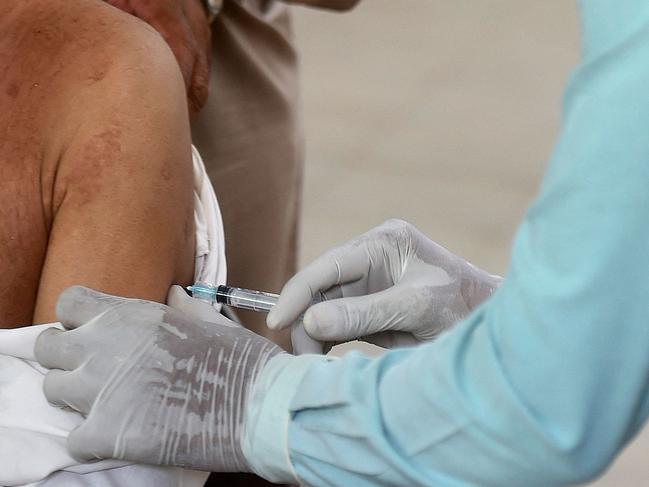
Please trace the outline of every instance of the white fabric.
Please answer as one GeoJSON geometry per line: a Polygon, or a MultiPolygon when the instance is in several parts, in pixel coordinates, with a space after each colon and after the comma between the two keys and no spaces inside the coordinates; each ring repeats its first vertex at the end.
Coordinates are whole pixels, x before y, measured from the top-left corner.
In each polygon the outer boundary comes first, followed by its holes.
{"type": "Polygon", "coordinates": [[[192,146],[192,152],[194,175],[195,222],[196,240],[196,259],[194,280],[218,285],[225,284],[227,271],[226,265],[224,232],[221,214],[213,187],[206,172],[203,162],[196,148],[192,146]]]}
{"type": "MultiPolygon", "coordinates": [[[[33,347],[38,334],[46,328],[59,324],[49,324],[0,331],[0,486],[33,485],[52,487],[70,487],[81,486],[104,487],[152,486],[159,487],[198,487],[204,484],[208,474],[176,468],[136,465],[115,461],[106,461],[80,464],[67,454],[66,437],[83,419],[78,413],[50,406],[41,391],[45,372],[34,360],[33,347]]],[[[193,159],[195,190],[196,260],[195,279],[224,285],[226,276],[223,228],[218,203],[198,152],[193,148],[193,159]]]]}

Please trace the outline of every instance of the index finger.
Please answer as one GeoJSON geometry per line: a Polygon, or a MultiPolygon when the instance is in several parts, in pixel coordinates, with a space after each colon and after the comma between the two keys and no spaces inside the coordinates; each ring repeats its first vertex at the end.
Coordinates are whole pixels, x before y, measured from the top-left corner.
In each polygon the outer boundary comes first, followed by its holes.
{"type": "Polygon", "coordinates": [[[47,329],[40,333],[34,346],[34,355],[39,364],[49,369],[72,370],[78,367],[83,360],[84,355],[84,351],[83,347],[75,342],[68,333],[53,327],[47,329]]]}
{"type": "Polygon", "coordinates": [[[61,293],[58,299],[56,307],[56,314],[58,319],[66,329],[71,329],[76,328],[91,320],[100,314],[126,301],[126,299],[113,296],[80,286],[72,286],[61,293]]]}
{"type": "Polygon", "coordinates": [[[272,329],[282,329],[292,324],[313,303],[313,299],[320,293],[327,291],[336,286],[357,280],[367,275],[370,265],[368,254],[362,247],[346,245],[327,252],[316,259],[304,269],[291,278],[282,289],[277,303],[267,316],[267,325],[272,329]]]}

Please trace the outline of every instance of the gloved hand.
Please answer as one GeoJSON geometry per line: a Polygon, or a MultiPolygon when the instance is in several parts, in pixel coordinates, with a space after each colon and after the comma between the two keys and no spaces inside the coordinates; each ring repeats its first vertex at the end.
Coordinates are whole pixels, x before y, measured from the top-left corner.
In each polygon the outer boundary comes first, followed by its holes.
{"type": "MultiPolygon", "coordinates": [[[[174,284],[170,289],[167,298],[167,305],[172,308],[183,313],[188,317],[195,321],[219,322],[225,317],[214,306],[202,300],[191,298],[182,287],[174,284]]],[[[239,324],[230,320],[229,322],[235,325],[239,324]]]]}
{"type": "Polygon", "coordinates": [[[431,339],[466,316],[490,295],[501,281],[500,277],[486,273],[427,238],[413,226],[400,220],[389,220],[378,227],[343,245],[325,253],[296,275],[284,286],[277,304],[267,317],[267,325],[274,330],[290,326],[305,309],[304,322],[305,331],[313,338],[326,342],[341,342],[360,339],[388,348],[413,345],[421,341],[431,339]],[[323,293],[328,300],[309,307],[318,293],[323,293]]]}
{"type": "MultiPolygon", "coordinates": [[[[72,407],[88,417],[69,435],[68,449],[78,459],[116,458],[142,463],[185,466],[212,471],[250,471],[241,448],[244,411],[249,393],[259,373],[270,358],[283,352],[276,345],[219,315],[205,312],[211,321],[198,321],[177,310],[157,303],[109,296],[81,287],[73,287],[62,293],[57,306],[57,316],[68,331],[45,330],[36,341],[35,355],[40,364],[52,369],[45,378],[44,388],[46,397],[52,404],[72,407]]],[[[186,305],[193,308],[196,303],[187,301],[186,305]]]]}

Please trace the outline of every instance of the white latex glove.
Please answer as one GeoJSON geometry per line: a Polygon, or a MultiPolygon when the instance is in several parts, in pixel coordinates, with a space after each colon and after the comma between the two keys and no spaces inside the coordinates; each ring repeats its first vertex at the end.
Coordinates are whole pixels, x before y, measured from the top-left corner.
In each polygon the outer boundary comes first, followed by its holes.
{"type": "Polygon", "coordinates": [[[57,316],[68,331],[48,329],[39,336],[35,350],[36,358],[43,366],[54,369],[47,374],[44,385],[45,395],[52,404],[71,407],[87,416],[86,420],[69,435],[68,448],[75,457],[85,461],[101,458],[115,458],[142,463],[184,466],[211,471],[250,471],[241,449],[244,411],[249,393],[266,362],[282,351],[276,345],[219,315],[206,309],[199,310],[196,300],[176,294],[176,305],[203,314],[211,321],[199,321],[167,306],[151,302],[113,297],[80,287],[73,287],[62,293],[57,306],[57,316]]]}
{"type": "MultiPolygon", "coordinates": [[[[212,305],[199,299],[195,299],[188,295],[186,291],[181,286],[175,285],[170,288],[167,298],[167,305],[183,313],[194,320],[212,322],[219,322],[225,317],[212,305]]],[[[234,325],[240,325],[230,320],[228,322],[234,325]]]]}
{"type": "Polygon", "coordinates": [[[306,332],[315,339],[334,343],[360,339],[388,348],[411,345],[431,339],[466,316],[489,296],[500,283],[502,279],[479,269],[427,238],[411,224],[398,220],[389,221],[341,246],[328,251],[298,273],[284,286],[277,304],[267,317],[267,325],[273,329],[284,329],[306,310],[303,321],[306,332]],[[311,306],[312,300],[321,291],[329,300],[311,306]]]}

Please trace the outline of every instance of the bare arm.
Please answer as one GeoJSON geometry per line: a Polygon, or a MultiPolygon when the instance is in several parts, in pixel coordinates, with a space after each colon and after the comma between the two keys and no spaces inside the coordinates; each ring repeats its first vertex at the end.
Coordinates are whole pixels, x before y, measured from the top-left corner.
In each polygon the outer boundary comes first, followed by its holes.
{"type": "Polygon", "coordinates": [[[56,298],[62,290],[73,284],[81,284],[114,294],[163,301],[170,284],[189,282],[193,276],[194,252],[192,177],[189,126],[183,80],[172,54],[161,39],[152,32],[137,30],[136,39],[116,37],[117,47],[110,45],[106,54],[110,62],[90,87],[81,86],[69,101],[77,108],[61,130],[63,140],[69,140],[59,159],[52,199],[54,214],[49,243],[41,277],[34,317],[35,322],[53,321],[56,298]],[[128,49],[120,50],[121,41],[132,42],[128,49]],[[134,52],[132,45],[141,46],[134,52]]]}

